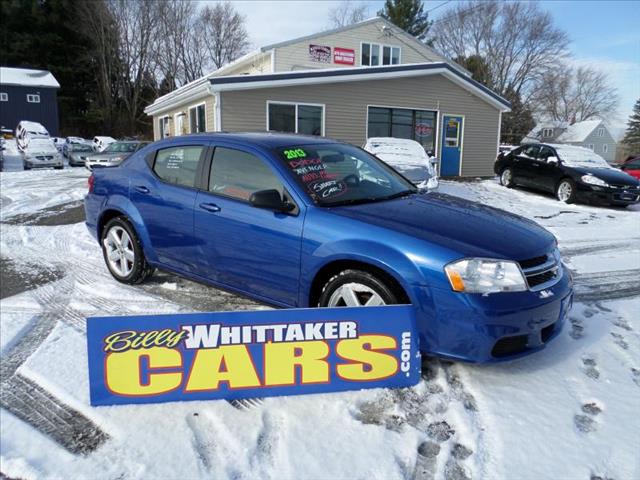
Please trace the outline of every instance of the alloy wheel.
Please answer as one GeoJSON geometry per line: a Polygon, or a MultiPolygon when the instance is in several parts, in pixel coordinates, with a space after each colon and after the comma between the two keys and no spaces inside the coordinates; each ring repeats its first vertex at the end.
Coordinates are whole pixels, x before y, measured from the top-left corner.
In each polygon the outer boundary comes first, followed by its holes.
{"type": "Polygon", "coordinates": [[[566,203],[570,198],[572,194],[572,187],[570,183],[565,181],[559,185],[558,189],[558,193],[557,195],[559,200],[566,203]]]}
{"type": "Polygon", "coordinates": [[[116,225],[111,228],[103,240],[109,265],[114,273],[123,278],[129,276],[134,268],[135,260],[135,255],[131,238],[125,229],[116,225]]]}
{"type": "Polygon", "coordinates": [[[347,283],[340,286],[331,296],[328,303],[328,307],[340,307],[377,306],[386,305],[385,301],[382,298],[375,290],[365,285],[358,283],[347,283]]]}
{"type": "Polygon", "coordinates": [[[501,177],[501,181],[502,185],[506,186],[510,185],[512,178],[512,173],[510,169],[505,169],[502,173],[501,177]]]}

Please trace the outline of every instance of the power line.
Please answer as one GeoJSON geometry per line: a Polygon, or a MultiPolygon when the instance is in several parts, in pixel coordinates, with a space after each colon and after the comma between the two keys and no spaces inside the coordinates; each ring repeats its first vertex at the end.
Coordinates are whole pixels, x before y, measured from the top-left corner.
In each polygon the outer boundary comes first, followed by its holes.
{"type": "Polygon", "coordinates": [[[427,10],[427,14],[432,12],[437,9],[451,2],[453,0],[447,0],[442,3],[431,9],[427,10]]]}

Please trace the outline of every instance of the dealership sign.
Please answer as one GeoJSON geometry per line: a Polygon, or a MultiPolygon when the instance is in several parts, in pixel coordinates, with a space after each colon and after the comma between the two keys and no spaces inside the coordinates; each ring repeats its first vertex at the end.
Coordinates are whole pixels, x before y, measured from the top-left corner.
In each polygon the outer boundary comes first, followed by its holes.
{"type": "Polygon", "coordinates": [[[331,63],[331,46],[326,46],[310,44],[309,47],[309,55],[311,60],[314,61],[324,63],[331,63]]]}
{"type": "Polygon", "coordinates": [[[101,405],[217,399],[232,399],[330,392],[370,388],[411,386],[419,381],[421,367],[413,306],[386,306],[380,307],[273,310],[265,311],[110,317],[92,317],[87,320],[87,335],[91,405],[101,405]]]}
{"type": "Polygon", "coordinates": [[[351,65],[355,65],[355,50],[337,47],[334,47],[334,63],[338,64],[351,65]]]}

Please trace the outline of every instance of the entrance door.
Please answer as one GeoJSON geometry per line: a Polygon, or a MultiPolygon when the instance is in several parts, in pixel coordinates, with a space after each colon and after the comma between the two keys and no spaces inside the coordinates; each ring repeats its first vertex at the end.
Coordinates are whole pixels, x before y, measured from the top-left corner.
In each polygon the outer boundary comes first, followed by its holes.
{"type": "Polygon", "coordinates": [[[463,139],[463,116],[444,115],[442,123],[442,133],[440,167],[440,175],[444,177],[449,176],[456,176],[460,175],[460,167],[463,139]]]}

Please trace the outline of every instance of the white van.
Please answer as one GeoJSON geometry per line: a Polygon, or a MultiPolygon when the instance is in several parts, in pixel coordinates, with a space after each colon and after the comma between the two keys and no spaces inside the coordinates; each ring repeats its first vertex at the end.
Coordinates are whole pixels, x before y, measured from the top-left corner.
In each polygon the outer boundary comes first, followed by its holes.
{"type": "Polygon", "coordinates": [[[50,139],[49,133],[45,127],[37,122],[27,121],[21,121],[16,128],[16,140],[18,149],[23,152],[28,148],[29,142],[33,139],[50,139]]]}
{"type": "Polygon", "coordinates": [[[92,144],[94,151],[99,152],[103,152],[107,146],[116,141],[114,138],[106,136],[94,136],[92,144]]]}

